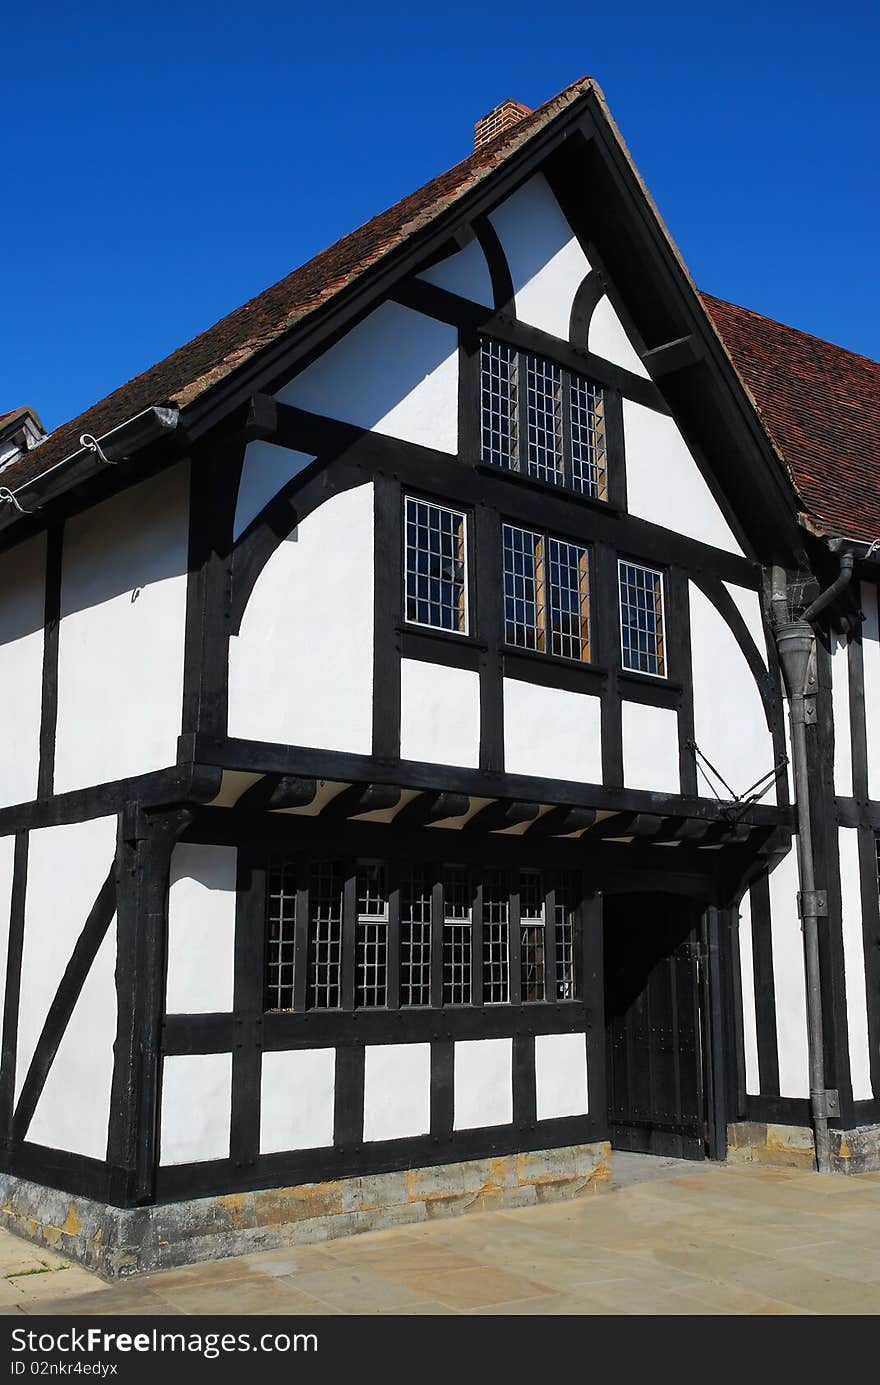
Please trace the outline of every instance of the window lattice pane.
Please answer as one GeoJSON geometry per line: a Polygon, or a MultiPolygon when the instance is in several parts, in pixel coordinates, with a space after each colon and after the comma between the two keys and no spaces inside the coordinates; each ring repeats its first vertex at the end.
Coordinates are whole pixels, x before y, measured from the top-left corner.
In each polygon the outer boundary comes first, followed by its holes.
{"type": "Polygon", "coordinates": [[[516,351],[497,342],[484,340],[481,344],[481,458],[484,462],[510,469],[517,468],[517,436],[518,428],[517,405],[517,368],[516,351]]]}
{"type": "Polygon", "coordinates": [[[430,1001],[431,925],[431,885],[426,870],[416,866],[402,871],[400,886],[400,1005],[404,1007],[429,1005],[430,1001]]]}
{"type": "Polygon", "coordinates": [[[583,661],[589,661],[589,614],[588,561],[586,549],[551,537],[548,541],[550,626],[552,653],[583,661]]]}
{"type": "Polygon", "coordinates": [[[574,914],[576,895],[573,882],[569,876],[563,875],[555,880],[554,909],[556,964],[556,1000],[573,1000],[576,995],[574,914]]]}
{"type": "Polygon", "coordinates": [[[628,670],[665,676],[665,640],[663,622],[662,573],[632,563],[620,562],[619,567],[622,656],[623,667],[628,670]]]}
{"type": "Polygon", "coordinates": [[[607,474],[604,393],[600,386],[577,376],[571,377],[572,486],[574,490],[603,500],[607,499],[607,474]]]}
{"type": "Polygon", "coordinates": [[[467,625],[466,602],[466,555],[465,518],[463,514],[406,497],[406,620],[465,634],[467,625]]]}
{"type": "Polygon", "coordinates": [[[388,915],[388,908],[385,867],[380,863],[366,863],[359,865],[357,873],[357,1006],[367,1008],[384,1007],[387,1003],[388,915]]]}
{"type": "Polygon", "coordinates": [[[443,964],[443,1004],[472,1004],[472,920],[470,886],[467,872],[463,870],[449,870],[446,875],[444,887],[443,964]]]}
{"type": "Polygon", "coordinates": [[[509,1002],[509,904],[506,882],[501,872],[488,872],[483,887],[483,995],[484,1005],[509,1002]]]}
{"type": "Polygon", "coordinates": [[[342,915],[343,880],[338,865],[333,862],[317,862],[311,868],[309,899],[309,1003],[311,1008],[338,1008],[341,1001],[342,915]]]}
{"type": "Polygon", "coordinates": [[[296,913],[296,891],[295,868],[291,862],[273,862],[270,867],[268,879],[267,918],[267,948],[264,1004],[267,1010],[292,1010],[294,1003],[294,940],[296,913]]]}
{"type": "Polygon", "coordinates": [[[543,540],[539,535],[508,525],[503,525],[504,590],[505,608],[505,637],[508,642],[519,647],[541,650],[545,647],[544,614],[544,569],[543,540]]]}
{"type": "Polygon", "coordinates": [[[544,651],[581,661],[589,660],[589,602],[587,549],[508,525],[503,525],[503,546],[505,621],[505,640],[518,647],[544,651]]]}
{"type": "Polygon", "coordinates": [[[562,412],[562,371],[555,364],[537,357],[527,356],[528,474],[540,479],[557,483],[563,483],[562,412]]]}
{"type": "Polygon", "coordinates": [[[522,872],[520,879],[521,988],[522,1001],[543,1001],[546,995],[545,962],[544,900],[541,876],[536,872],[522,872]]]}

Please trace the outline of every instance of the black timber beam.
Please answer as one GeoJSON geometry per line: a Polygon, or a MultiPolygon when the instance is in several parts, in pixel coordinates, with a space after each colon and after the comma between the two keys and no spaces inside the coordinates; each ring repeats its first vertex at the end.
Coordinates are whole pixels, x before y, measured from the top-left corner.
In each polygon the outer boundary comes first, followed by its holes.
{"type": "Polygon", "coordinates": [[[585,808],[570,808],[557,806],[550,809],[535,820],[524,834],[530,839],[544,838],[550,836],[565,836],[591,828],[596,820],[596,810],[585,808]]]}
{"type": "Polygon", "coordinates": [[[694,336],[689,334],[645,351],[642,355],[642,361],[654,379],[676,372],[696,363],[700,357],[694,336]]]}
{"type": "Polygon", "coordinates": [[[467,795],[445,792],[424,792],[405,806],[395,815],[394,822],[396,826],[404,826],[412,828],[430,825],[451,818],[463,817],[469,809],[470,799],[467,795]]]}
{"type": "Polygon", "coordinates": [[[497,831],[536,820],[540,811],[540,804],[535,802],[498,800],[481,809],[468,821],[463,830],[470,832],[481,831],[497,831]]]}

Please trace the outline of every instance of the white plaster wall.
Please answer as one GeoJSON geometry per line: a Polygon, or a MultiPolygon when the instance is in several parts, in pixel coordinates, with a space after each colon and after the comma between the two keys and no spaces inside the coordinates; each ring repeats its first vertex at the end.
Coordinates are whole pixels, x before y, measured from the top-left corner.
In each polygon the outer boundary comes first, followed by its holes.
{"type": "MultiPolygon", "coordinates": [[[[78,823],[32,830],[29,841],[15,1089],[17,1101],[49,1009],[89,913],[115,859],[117,818],[109,816],[78,823]]],[[[107,1002],[115,1008],[115,987],[107,1002]]],[[[96,1025],[103,1023],[100,1014],[96,1014],[96,1025]]]]}
{"type": "Polygon", "coordinates": [[[836,795],[850,798],[853,794],[849,672],[849,644],[845,637],[832,633],[831,655],[832,691],[832,711],[834,735],[834,786],[836,795]]]}
{"type": "Polygon", "coordinates": [[[152,771],[175,764],[181,726],[188,539],[188,464],[180,464],[110,499],[67,522],[64,535],[59,657],[55,792],[62,792],[152,771]]]}
{"type": "Polygon", "coordinates": [[[474,238],[458,252],[419,274],[419,278],[464,298],[489,307],[495,305],[491,279],[485,256],[478,241],[474,238]]]}
{"type": "Polygon", "coordinates": [[[878,625],[878,609],[877,588],[873,583],[861,582],[861,608],[866,618],[861,628],[863,651],[864,679],[864,701],[866,724],[868,775],[868,792],[871,799],[880,799],[880,629],[878,625]]]}
{"type": "Polygon", "coordinates": [[[288,1150],[328,1147],[333,1145],[336,1053],[335,1048],[316,1048],[263,1053],[262,1059],[260,1133],[260,1149],[263,1154],[288,1150]]]}
{"type": "Polygon", "coordinates": [[[672,418],[629,399],[623,399],[628,512],[634,516],[728,552],[741,555],[742,551],[729,527],[677,425],[672,418]]]}
{"type": "Polygon", "coordinates": [[[458,449],[458,348],[456,328],[394,303],[384,303],[282,389],[275,396],[281,402],[429,448],[455,454],[458,449]]]}
{"type": "Polygon", "coordinates": [[[594,354],[644,378],[649,378],[649,374],[625,330],[607,295],[603,295],[596,305],[590,320],[588,336],[588,349],[594,354]]]}
{"type": "Polygon", "coordinates": [[[757,591],[724,581],[722,584],[726,589],[736,605],[755,644],[757,650],[766,668],[767,662],[767,641],[760,597],[757,591]]]}
{"type": "Polygon", "coordinates": [[[628,788],[678,795],[681,791],[679,757],[678,716],[672,709],[651,706],[624,700],[622,704],[622,730],[624,785],[628,788]]]}
{"type": "Polygon", "coordinates": [[[543,175],[537,174],[527,181],[489,216],[503,248],[514,288],[516,315],[520,320],[563,340],[568,341],[571,311],[576,292],[591,266],[543,175]]]}
{"type": "Polygon", "coordinates": [[[752,933],[751,900],[747,890],[739,907],[739,939],[745,1067],[745,1087],[747,1094],[760,1094],[756,1007],[756,998],[752,933]]]}
{"type": "MultiPolygon", "coordinates": [[[[689,583],[695,738],[699,748],[736,793],[740,794],[773,769],[775,760],[773,745],[757,684],[730,628],[712,603],[694,583],[689,583]]],[[[698,773],[698,789],[701,796],[710,796],[702,775],[698,773]]],[[[772,780],[764,796],[774,797],[775,791],[772,780]]]]}
{"type": "Polygon", "coordinates": [[[381,1045],[367,1045],[365,1051],[364,1106],[363,1140],[367,1142],[419,1136],[430,1132],[431,1043],[401,1043],[381,1045]]]}
{"type": "Polygon", "coordinates": [[[477,768],[479,764],[480,732],[479,675],[476,671],[449,667],[403,658],[401,662],[401,759],[477,768]]]}
{"type": "Polygon", "coordinates": [[[370,482],[332,497],[305,518],[274,552],[258,578],[245,611],[239,635],[231,637],[229,659],[229,734],[235,737],[369,754],[372,743],[373,591],[373,486],[370,482]]]}
{"type": "Polygon", "coordinates": [[[233,1007],[237,850],[231,847],[185,843],[179,843],[172,852],[169,893],[166,1009],[168,1013],[207,1013],[230,1011],[233,1007]]]}
{"type": "Polygon", "coordinates": [[[805,1097],[809,1095],[808,1054],[804,961],[801,925],[797,910],[798,874],[795,845],[770,875],[771,925],[780,1093],[784,1097],[805,1097]]]}
{"type": "Polygon", "coordinates": [[[867,991],[860,883],[858,829],[853,828],[838,828],[842,907],[842,926],[849,1052],[853,1100],[865,1100],[873,1097],[870,1069],[870,1052],[867,1013],[867,991]]]}
{"type": "Polygon", "coordinates": [[[167,1056],[163,1062],[161,1115],[160,1164],[169,1165],[228,1158],[230,1148],[232,1053],[167,1056]]]}
{"type": "Polygon", "coordinates": [[[454,1113],[453,1128],[457,1130],[509,1124],[513,1118],[512,1077],[512,1039],[504,1038],[455,1042],[454,1048],[454,1113]]]}
{"type": "Polygon", "coordinates": [[[5,989],[11,909],[15,844],[15,836],[0,837],[0,1034],[2,1034],[3,1016],[5,1004],[5,989]]]}
{"type": "Polygon", "coordinates": [[[535,1037],[536,1107],[537,1120],[542,1120],[587,1114],[589,1109],[586,1045],[586,1035],[582,1033],[539,1035],[535,1037]]]}
{"type": "Polygon", "coordinates": [[[33,800],[36,796],[39,761],[39,744],[42,698],[43,633],[45,610],[45,536],[41,535],[0,554],[0,727],[4,728],[0,742],[0,807],[33,800]]]}
{"type": "Polygon", "coordinates": [[[299,474],[316,459],[313,455],[287,448],[262,440],[249,442],[245,450],[234,519],[234,539],[238,538],[263,509],[289,481],[299,474]]]}
{"type": "Polygon", "coordinates": [[[25,1137],[31,1142],[101,1160],[106,1159],[117,1020],[115,973],[117,954],[117,928],[115,917],[99,949],[60,1043],[25,1137]]]}
{"type": "Polygon", "coordinates": [[[597,784],[602,783],[601,736],[601,700],[597,697],[561,689],[548,688],[506,677],[503,681],[505,769],[507,773],[539,776],[597,784]]]}

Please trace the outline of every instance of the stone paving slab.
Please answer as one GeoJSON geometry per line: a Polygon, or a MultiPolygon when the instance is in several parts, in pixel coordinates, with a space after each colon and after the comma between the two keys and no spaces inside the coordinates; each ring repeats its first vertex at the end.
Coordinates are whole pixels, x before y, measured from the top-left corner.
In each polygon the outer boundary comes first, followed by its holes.
{"type": "Polygon", "coordinates": [[[0,1231],[0,1315],[417,1315],[769,1315],[880,1314],[880,1174],[822,1177],[805,1170],[699,1164],[627,1155],[610,1192],[601,1196],[422,1222],[315,1245],[297,1245],[109,1284],[52,1252],[0,1231]]]}

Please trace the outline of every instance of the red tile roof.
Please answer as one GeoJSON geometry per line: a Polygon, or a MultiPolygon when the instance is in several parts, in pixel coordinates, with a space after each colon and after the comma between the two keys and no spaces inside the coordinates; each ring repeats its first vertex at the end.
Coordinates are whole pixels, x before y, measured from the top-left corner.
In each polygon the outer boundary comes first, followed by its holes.
{"type": "Polygon", "coordinates": [[[821,533],[869,540],[880,537],[880,363],[710,295],[700,295],[801,497],[807,521],[821,533]]]}

